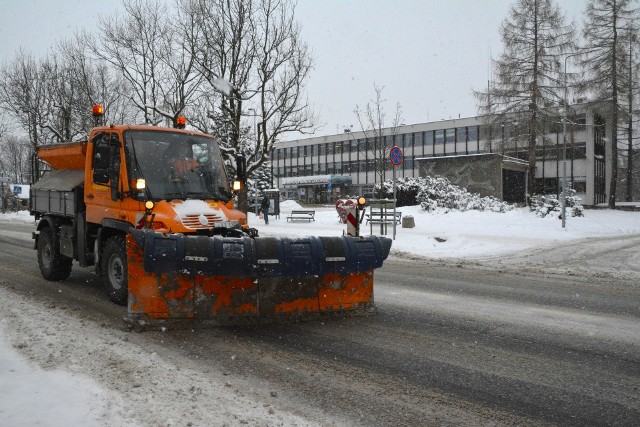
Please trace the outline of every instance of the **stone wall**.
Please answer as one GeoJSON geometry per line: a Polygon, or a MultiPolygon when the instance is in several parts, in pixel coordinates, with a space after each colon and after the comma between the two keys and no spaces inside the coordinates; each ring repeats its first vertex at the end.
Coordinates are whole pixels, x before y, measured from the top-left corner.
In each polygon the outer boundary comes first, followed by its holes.
{"type": "MultiPolygon", "coordinates": [[[[510,161],[506,161],[502,155],[497,153],[439,157],[419,159],[419,176],[444,176],[454,184],[464,188],[471,193],[476,193],[483,197],[492,196],[504,201],[504,196],[508,189],[503,189],[503,170],[511,170],[526,173],[526,164],[510,161]]],[[[521,183],[522,189],[524,189],[524,183],[521,183]]],[[[523,180],[526,178],[523,173],[523,180]]]]}

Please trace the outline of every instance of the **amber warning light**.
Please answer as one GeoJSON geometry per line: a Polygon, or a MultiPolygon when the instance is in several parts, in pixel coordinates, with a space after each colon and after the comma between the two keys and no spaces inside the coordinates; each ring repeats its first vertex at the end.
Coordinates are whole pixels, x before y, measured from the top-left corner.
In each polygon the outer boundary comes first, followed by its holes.
{"type": "Polygon", "coordinates": [[[178,116],[176,119],[175,123],[175,127],[179,129],[184,129],[186,125],[186,118],[183,116],[178,116]]]}
{"type": "Polygon", "coordinates": [[[95,117],[104,115],[104,110],[102,105],[97,104],[92,106],[92,113],[95,117]]]}

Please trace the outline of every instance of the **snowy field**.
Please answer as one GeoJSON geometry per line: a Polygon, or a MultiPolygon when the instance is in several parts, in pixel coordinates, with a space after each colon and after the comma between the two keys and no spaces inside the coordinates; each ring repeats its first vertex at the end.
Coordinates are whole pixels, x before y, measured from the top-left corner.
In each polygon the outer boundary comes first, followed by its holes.
{"type": "MultiPolygon", "coordinates": [[[[585,210],[584,217],[567,217],[565,229],[557,217],[539,217],[525,208],[503,213],[470,211],[446,213],[443,209],[432,213],[425,212],[418,206],[397,208],[405,216],[414,216],[415,228],[404,228],[397,226],[395,239],[392,246],[391,254],[403,256],[410,254],[417,257],[436,258],[479,258],[512,254],[526,249],[552,247],[559,243],[585,238],[640,234],[640,212],[601,210],[585,210]]],[[[315,221],[310,223],[306,221],[287,221],[287,215],[293,210],[305,209],[295,202],[287,201],[281,204],[281,218],[271,218],[268,226],[253,214],[249,214],[249,223],[258,229],[262,236],[340,235],[347,226],[340,223],[334,207],[316,209],[315,221]]],[[[363,222],[360,234],[370,234],[370,226],[363,222]]],[[[380,226],[373,226],[373,234],[380,235],[380,226]]],[[[392,227],[388,228],[387,236],[392,237],[392,227]]]]}
{"type": "MultiPolygon", "coordinates": [[[[399,208],[403,216],[414,216],[415,228],[397,228],[390,257],[418,259],[441,259],[475,261],[516,258],[532,252],[544,253],[555,248],[579,247],[583,239],[601,238],[604,252],[609,242],[640,234],[640,212],[600,210],[585,210],[585,217],[569,217],[563,230],[559,218],[539,218],[525,208],[505,213],[437,211],[429,214],[415,206],[399,208]]],[[[6,314],[0,314],[0,425],[40,425],[55,426],[132,425],[129,416],[120,409],[119,402],[96,382],[78,373],[44,370],[23,357],[9,343],[9,333],[6,329],[6,314]],[[69,402],[73,402],[73,410],[68,410],[69,402]]],[[[254,215],[249,213],[249,222],[264,236],[342,235],[346,228],[339,220],[335,207],[316,208],[315,222],[302,221],[288,222],[286,217],[292,210],[303,209],[297,202],[282,202],[280,218],[271,217],[269,225],[254,215]]],[[[13,221],[34,222],[27,212],[0,215],[4,227],[13,221]]],[[[300,423],[300,419],[282,414],[277,423],[290,424],[300,423]]],[[[368,234],[371,228],[363,223],[362,234],[368,234]]],[[[372,234],[381,234],[378,225],[372,234]]],[[[612,264],[611,269],[625,268],[612,264]]],[[[389,227],[388,236],[392,237],[393,230],[389,227]]],[[[4,230],[5,234],[10,234],[12,230],[4,230]]]]}

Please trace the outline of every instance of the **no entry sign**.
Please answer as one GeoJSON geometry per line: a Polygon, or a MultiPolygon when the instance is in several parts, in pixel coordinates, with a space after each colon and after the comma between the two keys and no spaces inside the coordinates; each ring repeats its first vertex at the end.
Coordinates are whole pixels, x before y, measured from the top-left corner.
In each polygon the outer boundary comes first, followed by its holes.
{"type": "Polygon", "coordinates": [[[403,153],[401,148],[397,146],[393,146],[390,151],[389,156],[391,163],[395,166],[400,166],[403,162],[404,158],[403,153]]]}

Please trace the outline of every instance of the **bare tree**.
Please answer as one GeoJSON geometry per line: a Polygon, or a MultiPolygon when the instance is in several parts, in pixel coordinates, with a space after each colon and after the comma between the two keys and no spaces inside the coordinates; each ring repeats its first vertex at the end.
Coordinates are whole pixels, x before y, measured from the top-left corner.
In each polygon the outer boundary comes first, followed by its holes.
{"type": "Polygon", "coordinates": [[[185,11],[183,19],[193,23],[198,29],[190,34],[194,36],[191,43],[192,53],[196,58],[199,70],[205,81],[206,91],[210,94],[204,102],[205,117],[200,117],[200,126],[214,131],[220,136],[222,151],[229,160],[237,154],[243,154],[240,148],[241,120],[244,114],[243,101],[251,98],[255,91],[249,91],[251,74],[255,59],[255,24],[253,18],[253,3],[239,0],[183,0],[178,9],[185,11]]]}
{"type": "Polygon", "coordinates": [[[57,142],[70,141],[83,137],[87,129],[82,120],[83,114],[78,110],[83,107],[80,98],[80,90],[73,66],[57,53],[51,53],[40,65],[45,88],[44,102],[41,106],[42,116],[42,122],[40,126],[48,132],[50,139],[57,142]]]}
{"type": "Polygon", "coordinates": [[[124,4],[125,10],[124,18],[110,17],[101,20],[99,38],[85,33],[83,39],[94,56],[108,63],[122,75],[128,84],[122,95],[126,96],[140,112],[142,123],[157,125],[166,120],[173,124],[197,91],[200,78],[195,69],[190,47],[180,36],[184,33],[170,21],[171,15],[166,6],[158,1],[127,0],[124,4]]]}
{"type": "MultiPolygon", "coordinates": [[[[247,159],[247,172],[250,176],[267,162],[275,142],[284,135],[291,132],[307,132],[314,128],[316,119],[303,96],[304,84],[312,67],[312,60],[306,45],[300,40],[300,31],[294,19],[295,3],[288,0],[181,0],[179,8],[187,12],[199,30],[193,34],[198,37],[198,42],[193,44],[199,67],[209,89],[209,105],[207,118],[213,122],[210,127],[220,135],[223,152],[229,165],[234,165],[233,157],[243,154],[247,159]],[[255,141],[248,138],[255,133],[247,131],[255,117],[257,129],[255,141]]],[[[246,193],[240,193],[240,209],[246,209],[246,193]]]]}
{"type": "Polygon", "coordinates": [[[611,145],[611,178],[609,188],[608,206],[614,209],[616,202],[617,183],[618,173],[618,127],[620,119],[624,117],[624,108],[621,102],[624,96],[625,81],[628,77],[629,56],[625,53],[636,31],[634,27],[638,16],[638,9],[632,7],[634,0],[590,0],[586,9],[586,20],[583,32],[585,43],[581,64],[586,74],[584,82],[584,87],[596,100],[609,102],[611,106],[612,138],[611,145]]]}
{"type": "Polygon", "coordinates": [[[21,184],[28,183],[30,176],[30,157],[32,150],[28,140],[19,138],[13,135],[9,135],[4,138],[0,137],[0,176],[8,177],[11,182],[21,184]]]}
{"type": "Polygon", "coordinates": [[[376,183],[380,184],[379,195],[385,190],[382,184],[386,178],[386,171],[390,169],[390,162],[388,156],[390,149],[397,143],[396,138],[402,117],[400,104],[396,104],[396,108],[389,128],[386,118],[386,113],[384,106],[386,99],[384,99],[382,93],[385,87],[374,84],[375,98],[371,101],[367,103],[364,109],[357,105],[354,110],[365,137],[373,147],[371,151],[375,166],[376,183]]]}
{"type": "Polygon", "coordinates": [[[488,116],[492,126],[507,118],[518,122],[527,129],[529,163],[528,188],[535,189],[536,155],[536,146],[544,137],[543,128],[546,122],[553,122],[553,110],[547,110],[546,106],[561,103],[563,99],[562,84],[562,54],[574,50],[574,24],[565,24],[565,18],[553,0],[519,0],[510,8],[508,17],[503,21],[500,30],[504,51],[498,60],[493,63],[496,79],[486,90],[478,91],[474,93],[479,102],[479,112],[488,116]]]}
{"type": "Polygon", "coordinates": [[[56,46],[60,60],[70,68],[71,78],[76,87],[76,96],[75,115],[80,127],[87,133],[94,124],[94,119],[91,113],[91,105],[100,104],[104,107],[105,122],[120,123],[130,123],[134,121],[135,113],[134,109],[128,100],[128,96],[123,95],[126,91],[127,83],[120,73],[105,61],[91,58],[86,46],[83,42],[83,35],[78,35],[73,39],[62,41],[56,46]]]}
{"type": "MultiPolygon", "coordinates": [[[[0,106],[15,118],[14,122],[28,137],[29,142],[33,150],[45,140],[45,134],[41,132],[42,116],[42,107],[45,97],[45,83],[39,65],[32,55],[20,51],[12,61],[2,67],[0,74],[0,106]]],[[[38,174],[37,169],[33,173],[38,174]]]]}

